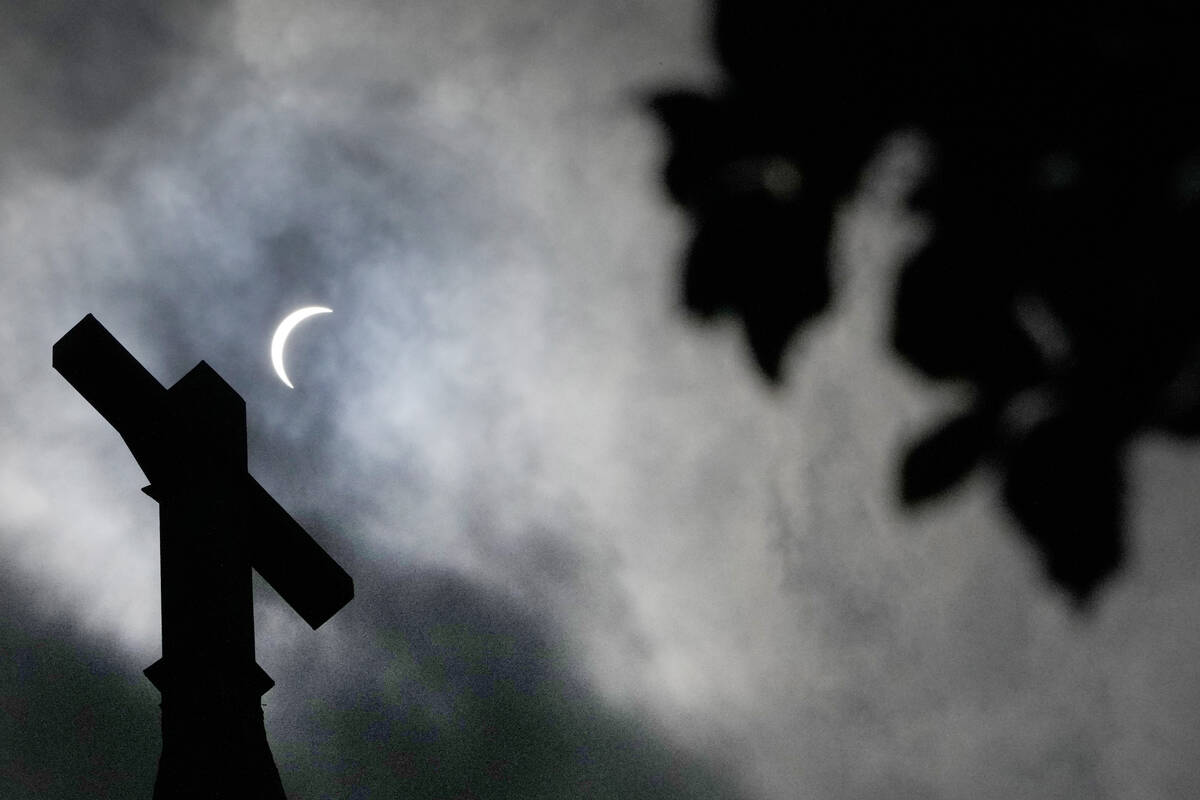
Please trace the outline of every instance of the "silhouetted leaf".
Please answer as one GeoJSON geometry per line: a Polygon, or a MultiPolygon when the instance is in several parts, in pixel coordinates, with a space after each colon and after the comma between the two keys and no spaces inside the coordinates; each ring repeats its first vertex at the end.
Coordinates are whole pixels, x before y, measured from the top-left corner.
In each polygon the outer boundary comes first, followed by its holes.
{"type": "Polygon", "coordinates": [[[1117,454],[1109,438],[1071,418],[1059,417],[1039,425],[1017,446],[1008,465],[1004,488],[1005,500],[1041,554],[1049,576],[1082,603],[1088,600],[1101,582],[1114,572],[1122,557],[1121,516],[1123,505],[1123,487],[1117,454]]]}
{"type": "Polygon", "coordinates": [[[909,450],[903,463],[901,496],[905,504],[915,504],[947,490],[963,479],[978,462],[991,436],[993,422],[980,413],[972,413],[953,419],[909,450]]]}
{"type": "Polygon", "coordinates": [[[664,172],[664,180],[668,190],[676,201],[686,206],[693,206],[700,202],[701,186],[714,173],[720,154],[721,124],[721,117],[718,106],[710,99],[693,92],[680,91],[657,94],[650,99],[650,106],[670,134],[672,147],[664,172]]]}

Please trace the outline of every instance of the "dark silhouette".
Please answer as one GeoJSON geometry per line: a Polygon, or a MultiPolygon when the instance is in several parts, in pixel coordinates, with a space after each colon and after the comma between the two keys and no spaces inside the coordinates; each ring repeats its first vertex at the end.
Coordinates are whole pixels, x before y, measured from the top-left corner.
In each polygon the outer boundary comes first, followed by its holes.
{"type": "Polygon", "coordinates": [[[896,300],[893,342],[899,354],[930,377],[970,383],[973,407],[916,442],[903,459],[899,494],[910,505],[944,493],[979,464],[991,464],[1002,479],[1007,506],[1042,555],[1048,575],[1082,604],[1122,561],[1123,457],[1133,436],[1149,429],[1190,436],[1200,432],[1200,316],[1194,308],[1200,287],[1200,148],[1197,13],[1193,5],[1170,2],[1087,7],[1065,2],[978,4],[856,2],[817,3],[717,2],[715,39],[727,81],[714,95],[677,90],[657,96],[653,104],[674,142],[665,173],[667,188],[693,215],[697,230],[684,270],[687,307],[704,316],[725,310],[740,317],[763,375],[779,382],[783,352],[804,323],[827,305],[830,284],[827,259],[833,208],[854,190],[863,165],[891,131],[916,128],[929,137],[935,165],[912,201],[933,223],[932,240],[903,270],[896,300]]]}
{"type": "Polygon", "coordinates": [[[247,472],[245,401],[203,361],[167,390],[89,314],[53,346],[53,365],[118,431],[152,484],[142,490],[159,502],[163,657],[144,672],[162,694],[163,750],[154,792],[156,800],[183,798],[283,798],[284,792],[265,735],[260,699],[274,682],[255,662],[250,567],[256,569],[315,630],[353,598],[353,581],[247,472]]]}

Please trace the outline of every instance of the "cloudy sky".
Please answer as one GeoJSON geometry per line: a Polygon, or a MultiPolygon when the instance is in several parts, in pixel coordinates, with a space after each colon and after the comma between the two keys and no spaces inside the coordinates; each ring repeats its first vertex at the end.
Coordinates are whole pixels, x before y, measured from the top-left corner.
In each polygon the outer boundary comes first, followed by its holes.
{"type": "Polygon", "coordinates": [[[834,251],[838,300],[789,354],[787,383],[773,390],[760,379],[733,324],[699,327],[679,310],[677,264],[689,230],[658,182],[666,140],[644,107],[647,93],[670,86],[712,87],[720,74],[709,53],[707,6],[695,0],[533,0],[390,2],[16,2],[0,23],[0,794],[6,798],[150,796],[159,746],[157,693],[139,671],[159,657],[157,505],[137,490],[146,482],[117,434],[50,366],[50,345],[90,311],[167,386],[205,358],[247,399],[251,472],[356,578],[356,600],[314,633],[259,580],[256,607],[258,661],[278,683],[264,698],[267,732],[290,798],[452,797],[830,798],[1175,798],[1200,794],[1200,583],[1197,579],[1200,447],[1146,439],[1132,456],[1131,563],[1083,616],[1051,589],[982,475],[954,497],[914,514],[896,508],[893,470],[900,447],[962,398],[919,379],[887,352],[885,333],[894,272],[926,233],[901,200],[927,156],[918,135],[889,140],[842,213],[834,251]],[[310,303],[335,309],[296,330],[287,356],[294,391],[270,372],[269,334],[286,312],[310,303]]]}

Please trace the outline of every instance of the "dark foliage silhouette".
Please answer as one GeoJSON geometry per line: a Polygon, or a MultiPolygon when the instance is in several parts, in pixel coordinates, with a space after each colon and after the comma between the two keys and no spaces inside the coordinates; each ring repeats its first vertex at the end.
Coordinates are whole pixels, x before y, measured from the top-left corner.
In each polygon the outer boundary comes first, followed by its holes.
{"type": "Polygon", "coordinates": [[[685,303],[701,316],[728,310],[742,319],[754,357],[769,380],[780,381],[781,355],[805,322],[826,306],[829,295],[827,252],[834,206],[852,191],[862,167],[886,135],[898,129],[920,129],[935,152],[932,170],[911,200],[934,224],[929,245],[904,267],[895,299],[893,341],[898,354],[930,378],[964,380],[974,389],[972,407],[913,444],[900,467],[900,497],[910,505],[938,496],[982,464],[995,468],[1012,515],[1042,555],[1049,577],[1082,604],[1122,562],[1123,457],[1133,436],[1150,428],[1184,436],[1200,433],[1200,316],[1196,312],[1200,219],[1200,136],[1197,127],[1197,12],[1183,3],[1128,4],[1118,9],[1051,3],[981,6],[943,2],[890,4],[862,0],[834,3],[718,2],[715,43],[728,80],[714,95],[673,90],[653,101],[673,140],[665,176],[668,190],[694,217],[697,229],[684,272],[685,303]]]}

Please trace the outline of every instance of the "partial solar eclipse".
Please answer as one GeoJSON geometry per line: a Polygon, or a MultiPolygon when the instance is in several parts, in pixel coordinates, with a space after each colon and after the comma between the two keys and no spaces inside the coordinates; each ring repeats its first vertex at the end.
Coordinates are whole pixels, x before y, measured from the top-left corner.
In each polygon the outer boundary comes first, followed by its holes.
{"type": "Polygon", "coordinates": [[[283,357],[287,338],[295,327],[304,320],[314,315],[327,313],[331,313],[331,309],[325,307],[312,306],[301,308],[288,314],[278,325],[272,338],[270,350],[271,361],[275,371],[284,384],[291,388],[295,388],[286,373],[283,357]]]}

